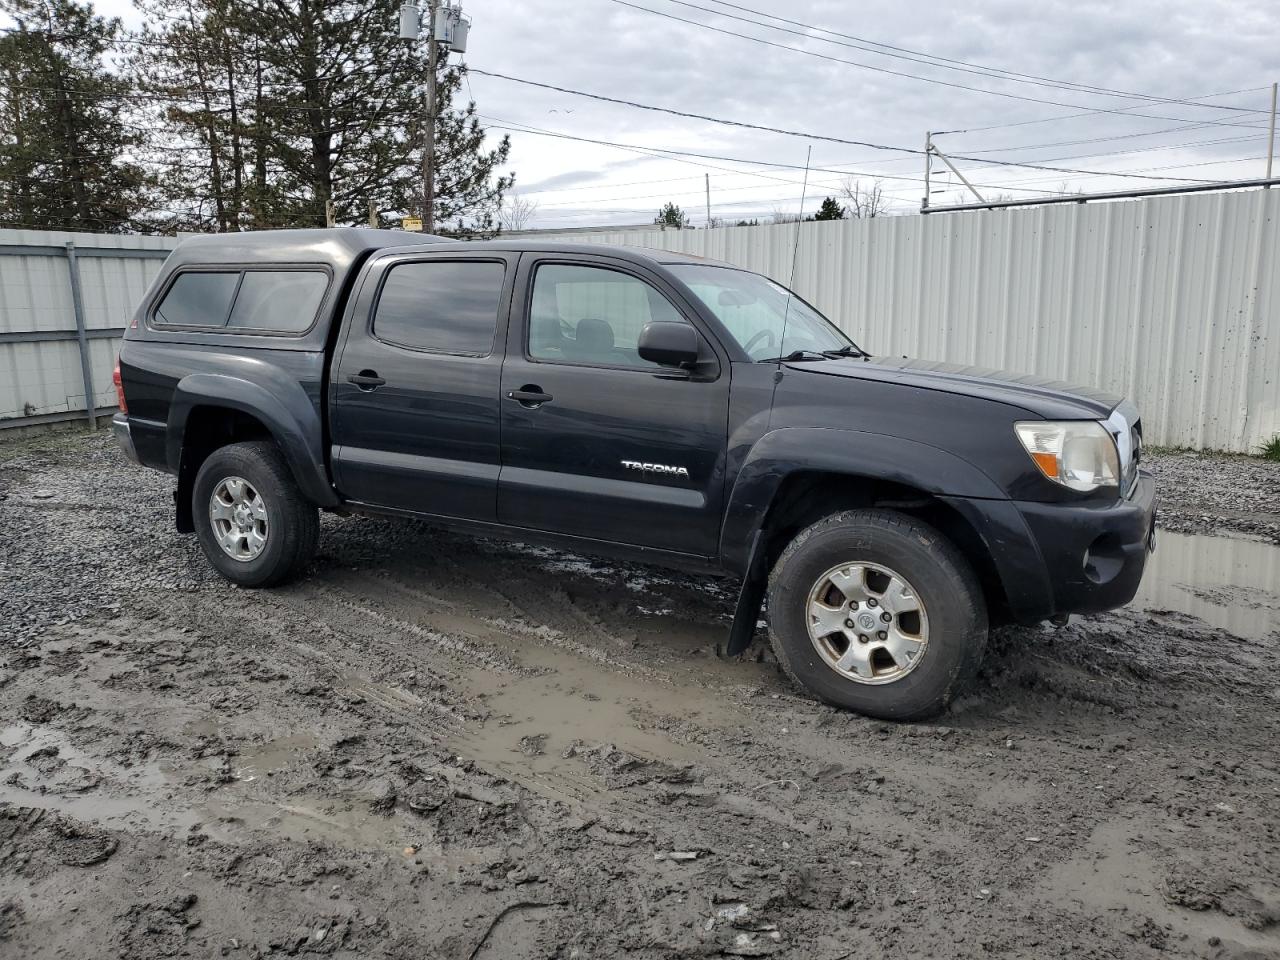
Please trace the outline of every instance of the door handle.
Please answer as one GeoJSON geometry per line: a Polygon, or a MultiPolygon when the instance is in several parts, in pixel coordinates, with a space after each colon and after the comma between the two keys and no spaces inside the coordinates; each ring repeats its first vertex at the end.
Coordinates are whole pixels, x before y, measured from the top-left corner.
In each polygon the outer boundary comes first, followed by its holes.
{"type": "Polygon", "coordinates": [[[347,381],[357,386],[361,390],[365,392],[369,392],[386,383],[385,379],[378,376],[374,370],[363,370],[356,374],[350,375],[347,381]]]}
{"type": "Polygon", "coordinates": [[[507,398],[519,403],[527,409],[535,409],[544,403],[551,401],[553,397],[549,394],[543,392],[541,388],[535,385],[527,384],[517,390],[508,391],[507,398]]]}

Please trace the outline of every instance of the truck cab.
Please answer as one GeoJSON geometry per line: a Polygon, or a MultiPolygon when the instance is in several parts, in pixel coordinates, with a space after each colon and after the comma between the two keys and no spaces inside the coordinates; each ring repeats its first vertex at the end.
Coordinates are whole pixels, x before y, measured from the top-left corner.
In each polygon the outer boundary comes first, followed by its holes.
{"type": "Polygon", "coordinates": [[[777,659],[794,679],[828,701],[878,716],[911,719],[941,710],[976,667],[991,623],[1053,619],[1125,604],[1137,590],[1153,531],[1155,487],[1141,468],[1141,422],[1123,399],[1066,385],[951,365],[875,358],[800,297],[768,278],[730,265],[662,251],[525,241],[452,242],[396,232],[346,229],[196,237],[174,251],[130,324],[120,355],[118,437],[132,460],[175,474],[178,527],[198,535],[208,560],[228,579],[246,586],[269,586],[300,574],[316,548],[319,509],[418,517],[467,530],[733,576],[741,583],[729,651],[749,643],[764,603],[777,659]]]}

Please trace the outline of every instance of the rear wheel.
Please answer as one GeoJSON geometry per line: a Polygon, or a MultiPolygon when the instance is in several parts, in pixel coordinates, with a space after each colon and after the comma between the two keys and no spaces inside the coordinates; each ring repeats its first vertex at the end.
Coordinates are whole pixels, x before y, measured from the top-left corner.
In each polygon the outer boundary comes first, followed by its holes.
{"type": "Polygon", "coordinates": [[[949,541],[926,523],[888,510],[855,510],[832,515],[801,531],[782,552],[770,576],[768,603],[771,642],[779,662],[793,680],[828,702],[879,718],[905,720],[925,718],[939,713],[978,666],[987,637],[987,617],[982,591],[970,566],[949,541]]]}
{"type": "Polygon", "coordinates": [[[297,575],[312,558],[318,541],[319,523],[317,508],[304,499],[277,448],[269,441],[251,441],[222,447],[210,454],[198,471],[193,488],[192,512],[199,541],[207,558],[223,577],[243,586],[257,587],[277,585],[297,575]]]}

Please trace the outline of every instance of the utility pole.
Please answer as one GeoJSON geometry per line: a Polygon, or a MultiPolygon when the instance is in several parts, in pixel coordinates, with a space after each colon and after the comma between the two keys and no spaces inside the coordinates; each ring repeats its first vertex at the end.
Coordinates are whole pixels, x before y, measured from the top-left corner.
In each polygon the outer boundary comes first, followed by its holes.
{"type": "Polygon", "coordinates": [[[1266,179],[1272,179],[1273,162],[1275,147],[1275,139],[1277,104],[1277,89],[1280,84],[1273,82],[1271,90],[1271,106],[1269,128],[1269,143],[1266,170],[1266,179]]]}
{"type": "Polygon", "coordinates": [[[930,189],[932,149],[932,132],[926,131],[925,152],[924,191],[921,206],[921,213],[927,212],[930,204],[930,189]]]}
{"type": "Polygon", "coordinates": [[[437,49],[436,20],[439,5],[438,0],[431,0],[428,6],[428,48],[427,111],[423,165],[424,196],[423,213],[423,232],[427,234],[434,233],[434,204],[435,200],[434,177],[434,165],[437,83],[436,71],[437,65],[437,49]]]}
{"type": "Polygon", "coordinates": [[[368,202],[368,213],[369,227],[375,229],[379,227],[379,221],[376,201],[371,197],[368,202]]]}
{"type": "Polygon", "coordinates": [[[709,178],[709,173],[704,174],[706,187],[706,213],[707,229],[711,228],[712,224],[709,178]]]}
{"type": "MultiPolygon", "coordinates": [[[[434,161],[437,106],[437,63],[439,46],[443,44],[447,52],[465,53],[470,24],[470,20],[463,16],[460,6],[452,0],[447,0],[442,9],[441,0],[429,0],[426,12],[428,33],[427,56],[428,61],[423,163],[422,167],[423,191],[422,230],[426,233],[434,233],[435,213],[434,161]]],[[[399,17],[399,35],[402,40],[416,43],[420,38],[423,12],[415,3],[407,1],[401,5],[399,17]]]]}
{"type": "Polygon", "coordinates": [[[980,203],[984,203],[985,199],[978,191],[937,147],[931,145],[930,148],[933,154],[939,157],[943,162],[968,189],[977,199],[980,203]]]}
{"type": "Polygon", "coordinates": [[[326,228],[332,228],[336,226],[336,216],[335,207],[332,199],[325,199],[325,208],[326,228]]]}

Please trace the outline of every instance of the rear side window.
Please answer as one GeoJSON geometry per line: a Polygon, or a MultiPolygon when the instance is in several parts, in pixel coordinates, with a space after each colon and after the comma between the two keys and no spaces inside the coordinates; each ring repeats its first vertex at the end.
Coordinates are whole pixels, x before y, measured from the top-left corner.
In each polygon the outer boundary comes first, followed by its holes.
{"type": "Polygon", "coordinates": [[[296,334],[308,330],[315,320],[329,284],[329,276],[324,270],[256,270],[186,271],[179,273],[154,312],[154,320],[163,326],[219,328],[244,332],[296,334]]]}
{"type": "Polygon", "coordinates": [[[221,326],[225,324],[240,276],[240,272],[185,272],[179,274],[155,312],[155,318],[164,324],[179,326],[221,326]]]}
{"type": "Polygon", "coordinates": [[[500,262],[442,261],[403,263],[391,267],[382,288],[373,319],[373,335],[379,339],[395,345],[441,353],[484,356],[493,348],[506,265],[500,262]]]}
{"type": "Polygon", "coordinates": [[[246,271],[227,324],[228,328],[246,328],[279,332],[298,333],[310,329],[326,292],[329,278],[323,273],[307,271],[246,271]]]}

